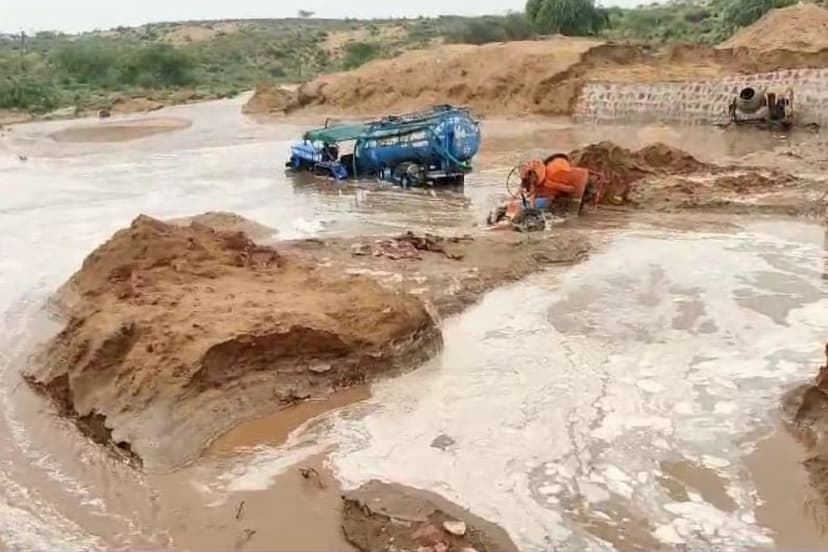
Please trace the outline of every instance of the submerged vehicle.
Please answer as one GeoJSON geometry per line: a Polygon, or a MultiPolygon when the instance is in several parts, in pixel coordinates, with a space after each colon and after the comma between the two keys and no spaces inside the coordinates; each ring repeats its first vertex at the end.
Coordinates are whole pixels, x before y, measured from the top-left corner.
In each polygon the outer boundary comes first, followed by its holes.
{"type": "Polygon", "coordinates": [[[481,135],[478,121],[474,119],[468,109],[442,105],[424,111],[386,117],[365,123],[332,125],[306,132],[301,142],[291,146],[291,156],[286,165],[290,170],[305,171],[330,176],[339,181],[355,178],[373,177],[398,184],[404,187],[441,184],[462,184],[466,174],[472,170],[471,161],[479,150],[481,135]],[[346,143],[353,143],[352,152],[342,153],[342,146],[346,143]]]}
{"type": "Polygon", "coordinates": [[[546,227],[546,214],[555,214],[565,216],[573,214],[580,216],[587,206],[591,209],[595,209],[603,196],[607,180],[603,173],[574,165],[566,154],[556,153],[542,160],[532,160],[514,167],[507,176],[506,188],[511,200],[491,211],[486,221],[489,229],[509,228],[522,232],[543,231],[546,227]],[[514,181],[515,175],[520,180],[514,181]]]}

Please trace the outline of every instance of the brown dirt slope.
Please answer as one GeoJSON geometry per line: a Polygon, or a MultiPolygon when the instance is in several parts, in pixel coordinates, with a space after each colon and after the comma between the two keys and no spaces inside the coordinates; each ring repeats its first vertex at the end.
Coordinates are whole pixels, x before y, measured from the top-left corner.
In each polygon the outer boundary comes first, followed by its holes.
{"type": "Polygon", "coordinates": [[[478,113],[507,115],[524,114],[566,115],[571,113],[583,84],[592,81],[619,82],[652,82],[701,80],[736,74],[750,74],[782,69],[828,66],[828,50],[809,52],[792,52],[785,50],[761,51],[744,48],[721,49],[699,46],[673,45],[660,48],[642,45],[607,43],[591,39],[556,37],[549,40],[478,45],[446,45],[418,51],[410,51],[394,59],[376,60],[353,71],[322,76],[301,86],[294,97],[285,99],[281,94],[274,96],[274,105],[270,106],[266,88],[250,102],[249,112],[262,112],[313,108],[322,111],[374,115],[411,110],[446,103],[469,106],[478,113]]]}
{"type": "Polygon", "coordinates": [[[828,210],[828,197],[824,180],[799,177],[774,169],[744,166],[721,166],[701,162],[682,150],[658,143],[633,151],[605,141],[571,152],[570,157],[575,164],[602,173],[607,181],[602,202],[659,211],[700,210],[734,213],[758,213],[784,215],[823,220],[828,210]]]}
{"type": "Polygon", "coordinates": [[[256,89],[254,94],[248,102],[243,106],[242,112],[246,114],[281,114],[289,112],[297,107],[296,94],[282,87],[273,85],[260,85],[256,89]]]}
{"type": "Polygon", "coordinates": [[[372,481],[355,490],[346,493],[342,496],[344,503],[342,529],[347,540],[363,552],[377,552],[390,550],[432,552],[465,552],[473,550],[477,552],[514,552],[518,549],[504,530],[435,495],[401,486],[372,481]]]}
{"type": "Polygon", "coordinates": [[[793,390],[783,398],[783,408],[789,428],[803,443],[808,449],[810,457],[803,462],[812,486],[822,503],[822,507],[828,507],[828,440],[828,380],[828,342],[825,346],[825,365],[821,366],[813,382],[793,390]]]}
{"type": "Polygon", "coordinates": [[[255,244],[244,233],[219,231],[196,223],[184,228],[142,216],[87,256],[81,268],[61,290],[60,304],[70,320],[26,371],[27,380],[56,400],[62,414],[75,420],[85,434],[147,467],[169,467],[193,459],[209,440],[243,418],[272,411],[276,406],[364,381],[377,374],[419,363],[439,346],[441,338],[434,321],[419,298],[389,290],[363,275],[348,276],[255,244]]]}
{"type": "Polygon", "coordinates": [[[811,3],[802,3],[784,8],[771,10],[755,23],[741,30],[722,44],[718,48],[749,48],[768,51],[777,50],[787,50],[807,52],[815,52],[828,48],[828,10],[811,3]]]}

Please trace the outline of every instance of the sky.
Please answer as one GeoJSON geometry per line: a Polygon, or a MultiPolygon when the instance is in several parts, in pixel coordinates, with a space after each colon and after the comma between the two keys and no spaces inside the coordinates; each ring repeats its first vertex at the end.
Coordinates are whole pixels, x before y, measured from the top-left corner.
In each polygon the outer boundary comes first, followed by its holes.
{"type": "Polygon", "coordinates": [[[74,32],[112,28],[118,26],[135,26],[151,22],[169,21],[247,18],[278,18],[295,16],[299,9],[313,11],[320,17],[342,18],[347,17],[365,18],[452,14],[464,15],[499,14],[512,10],[522,10],[526,0],[306,0],[299,2],[292,0],[38,0],[0,0],[0,32],[51,30],[74,32]]]}

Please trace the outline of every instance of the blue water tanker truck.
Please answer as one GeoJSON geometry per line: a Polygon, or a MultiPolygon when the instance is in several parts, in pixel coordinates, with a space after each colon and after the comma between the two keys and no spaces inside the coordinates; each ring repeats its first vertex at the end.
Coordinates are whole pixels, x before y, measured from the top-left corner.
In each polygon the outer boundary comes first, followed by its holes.
{"type": "Polygon", "coordinates": [[[447,184],[462,184],[466,174],[471,171],[471,161],[478,152],[481,138],[479,123],[467,109],[443,105],[424,111],[386,117],[365,123],[332,125],[306,132],[302,141],[291,146],[291,156],[286,165],[289,170],[306,171],[329,176],[338,181],[368,177],[396,183],[404,187],[447,184]]]}

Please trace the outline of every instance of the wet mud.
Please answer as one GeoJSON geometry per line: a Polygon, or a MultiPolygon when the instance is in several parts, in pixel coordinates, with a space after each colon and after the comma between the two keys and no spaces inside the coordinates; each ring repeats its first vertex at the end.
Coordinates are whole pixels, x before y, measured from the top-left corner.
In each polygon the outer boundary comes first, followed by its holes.
{"type": "Polygon", "coordinates": [[[192,123],[188,120],[173,118],[158,118],[154,119],[142,119],[121,121],[85,126],[70,126],[52,134],[52,139],[58,142],[85,142],[89,143],[100,142],[104,143],[113,142],[123,142],[140,139],[154,135],[188,128],[192,123]]]}
{"type": "Polygon", "coordinates": [[[720,165],[700,161],[685,151],[660,143],[655,144],[633,151],[605,141],[571,152],[570,157],[574,163],[602,174],[606,182],[602,201],[607,204],[628,206],[643,210],[668,211],[692,210],[740,214],[767,214],[802,217],[822,221],[828,214],[828,191],[824,178],[798,176],[777,170],[754,167],[720,165]]]}

